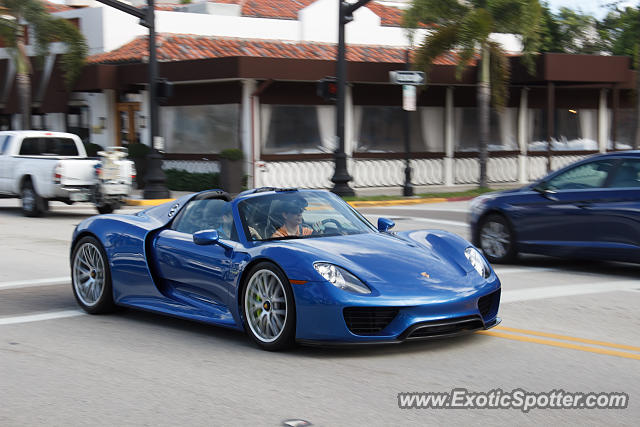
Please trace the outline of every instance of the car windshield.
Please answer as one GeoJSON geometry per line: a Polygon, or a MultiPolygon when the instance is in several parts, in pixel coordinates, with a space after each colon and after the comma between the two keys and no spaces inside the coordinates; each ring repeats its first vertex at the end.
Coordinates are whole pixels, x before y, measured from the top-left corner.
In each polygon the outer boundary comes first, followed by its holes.
{"type": "Polygon", "coordinates": [[[375,228],[371,224],[352,208],[338,197],[329,192],[303,191],[287,191],[253,197],[240,202],[238,207],[245,234],[248,240],[258,241],[271,240],[296,239],[315,237],[345,235],[374,232],[375,228]]]}

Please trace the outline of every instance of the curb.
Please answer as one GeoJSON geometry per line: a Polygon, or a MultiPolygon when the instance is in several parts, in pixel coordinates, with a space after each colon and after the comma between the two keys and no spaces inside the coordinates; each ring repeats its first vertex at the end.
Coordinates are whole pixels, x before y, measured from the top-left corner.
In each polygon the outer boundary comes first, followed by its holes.
{"type": "MultiPolygon", "coordinates": [[[[450,201],[463,201],[472,199],[477,196],[460,196],[462,197],[440,198],[435,197],[431,198],[403,199],[371,201],[348,201],[347,203],[353,207],[382,207],[434,203],[438,203],[450,201]]],[[[176,200],[174,197],[169,199],[126,199],[125,202],[127,206],[155,206],[176,200]]]]}

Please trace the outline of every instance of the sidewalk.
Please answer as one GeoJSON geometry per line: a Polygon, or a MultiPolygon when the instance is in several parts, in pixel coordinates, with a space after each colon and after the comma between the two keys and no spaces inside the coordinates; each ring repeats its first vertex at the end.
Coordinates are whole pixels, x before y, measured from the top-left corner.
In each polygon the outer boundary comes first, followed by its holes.
{"type": "MultiPolygon", "coordinates": [[[[438,203],[450,201],[457,201],[470,200],[476,196],[465,196],[463,197],[432,197],[422,198],[418,197],[408,198],[401,198],[390,200],[347,201],[347,203],[354,207],[382,207],[404,205],[424,204],[429,203],[438,203]]],[[[178,191],[170,191],[171,198],[165,199],[143,199],[142,190],[135,190],[130,198],[126,200],[126,204],[130,206],[154,206],[173,201],[192,192],[178,191]]]]}

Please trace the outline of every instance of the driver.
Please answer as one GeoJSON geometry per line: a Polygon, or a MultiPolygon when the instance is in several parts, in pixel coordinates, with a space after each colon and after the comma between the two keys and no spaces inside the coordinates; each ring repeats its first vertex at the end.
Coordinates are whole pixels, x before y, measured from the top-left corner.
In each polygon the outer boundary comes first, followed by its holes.
{"type": "Polygon", "coordinates": [[[302,224],[303,220],[302,216],[304,211],[308,204],[304,198],[296,198],[296,199],[284,202],[281,213],[282,217],[284,220],[284,224],[273,233],[271,237],[273,238],[295,236],[308,236],[313,233],[313,229],[305,226],[302,224]]]}

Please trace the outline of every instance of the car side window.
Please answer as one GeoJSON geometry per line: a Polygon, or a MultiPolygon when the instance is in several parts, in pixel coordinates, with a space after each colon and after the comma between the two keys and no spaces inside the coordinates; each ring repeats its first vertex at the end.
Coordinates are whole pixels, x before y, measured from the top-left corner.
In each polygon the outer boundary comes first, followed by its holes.
{"type": "Polygon", "coordinates": [[[231,203],[220,199],[204,199],[202,200],[194,200],[189,203],[175,220],[172,225],[172,229],[176,231],[189,234],[193,234],[198,231],[214,229],[217,230],[221,239],[238,241],[237,232],[232,214],[231,203]]]}
{"type": "Polygon", "coordinates": [[[617,188],[640,187],[640,159],[627,159],[622,162],[614,172],[611,180],[608,186],[610,187],[617,188]]]}
{"type": "Polygon", "coordinates": [[[613,160],[600,160],[580,165],[570,169],[558,175],[547,182],[546,188],[550,190],[594,189],[595,188],[603,188],[615,161],[613,160]]]}
{"type": "Polygon", "coordinates": [[[4,155],[5,153],[8,149],[8,144],[10,140],[10,136],[8,135],[3,135],[5,136],[0,136],[0,155],[4,155]]]}

